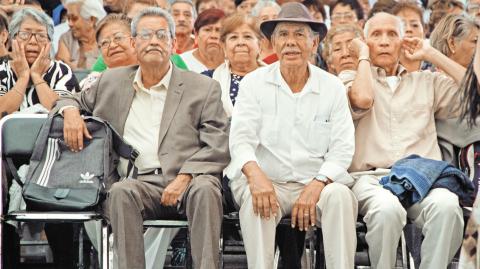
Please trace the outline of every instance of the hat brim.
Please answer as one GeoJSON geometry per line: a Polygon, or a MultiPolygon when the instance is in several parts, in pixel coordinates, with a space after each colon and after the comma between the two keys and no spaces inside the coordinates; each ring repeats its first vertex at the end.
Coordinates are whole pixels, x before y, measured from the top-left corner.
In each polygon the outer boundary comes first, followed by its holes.
{"type": "Polygon", "coordinates": [[[274,30],[277,24],[281,22],[286,22],[305,23],[309,25],[313,31],[319,34],[319,38],[321,42],[325,36],[327,32],[327,28],[325,24],[320,22],[310,20],[301,18],[277,18],[279,19],[268,20],[261,23],[260,28],[263,34],[270,40],[274,30]]]}

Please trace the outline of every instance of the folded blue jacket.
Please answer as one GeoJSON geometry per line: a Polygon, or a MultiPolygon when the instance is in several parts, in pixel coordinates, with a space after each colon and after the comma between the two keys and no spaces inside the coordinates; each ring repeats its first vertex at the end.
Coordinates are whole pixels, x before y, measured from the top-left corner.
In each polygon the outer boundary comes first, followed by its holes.
{"type": "Polygon", "coordinates": [[[459,198],[461,206],[472,206],[474,198],[474,187],[472,182],[464,173],[447,162],[434,160],[423,158],[417,155],[411,155],[394,163],[389,175],[381,178],[380,183],[384,188],[389,190],[398,197],[401,203],[407,208],[423,199],[432,188],[445,188],[456,194],[459,198]]]}

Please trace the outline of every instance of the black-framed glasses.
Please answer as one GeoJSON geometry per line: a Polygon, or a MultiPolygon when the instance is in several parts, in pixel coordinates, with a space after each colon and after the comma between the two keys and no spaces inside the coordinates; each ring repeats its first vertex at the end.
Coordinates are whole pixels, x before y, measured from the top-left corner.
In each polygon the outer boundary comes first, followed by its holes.
{"type": "Polygon", "coordinates": [[[137,38],[138,36],[141,40],[148,41],[152,39],[155,34],[156,38],[163,42],[168,42],[170,39],[170,33],[168,30],[162,29],[157,30],[145,29],[141,29],[137,34],[137,38]]]}
{"type": "Polygon", "coordinates": [[[121,32],[117,32],[110,38],[108,38],[102,39],[99,43],[100,48],[105,49],[106,49],[110,46],[111,42],[114,42],[115,44],[119,44],[123,42],[126,39],[130,38],[130,36],[125,34],[121,32]]]}
{"type": "Polygon", "coordinates": [[[37,41],[37,42],[44,43],[49,41],[49,38],[47,33],[40,32],[36,33],[25,31],[19,31],[16,36],[20,39],[24,41],[29,41],[33,35],[35,38],[37,41]]]}

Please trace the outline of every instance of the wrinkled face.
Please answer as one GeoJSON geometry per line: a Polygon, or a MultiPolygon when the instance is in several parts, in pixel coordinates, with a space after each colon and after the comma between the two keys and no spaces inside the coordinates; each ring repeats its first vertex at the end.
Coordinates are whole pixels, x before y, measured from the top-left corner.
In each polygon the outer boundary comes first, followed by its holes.
{"type": "Polygon", "coordinates": [[[67,12],[67,18],[68,24],[70,28],[72,31],[73,36],[78,39],[79,38],[85,35],[90,31],[93,31],[95,25],[94,21],[90,20],[87,20],[81,17],[80,14],[81,4],[79,3],[72,3],[74,4],[69,4],[66,6],[67,12]]]}
{"type": "Polygon", "coordinates": [[[333,10],[332,9],[331,22],[332,26],[334,26],[344,24],[353,24],[357,23],[358,19],[354,10],[348,5],[337,4],[333,10]]]}
{"type": "Polygon", "coordinates": [[[389,68],[393,67],[398,63],[400,55],[402,39],[400,33],[400,27],[397,20],[392,16],[381,16],[379,15],[372,18],[367,34],[367,44],[370,49],[370,57],[373,65],[385,68],[389,68]]]}
{"type": "Polygon", "coordinates": [[[355,34],[352,32],[344,32],[335,35],[332,39],[332,43],[330,56],[329,67],[335,74],[339,74],[341,72],[345,70],[356,70],[357,64],[358,59],[350,54],[349,50],[349,46],[352,40],[355,38],[355,34]]]}
{"type": "Polygon", "coordinates": [[[134,46],[138,61],[140,65],[159,66],[167,64],[174,49],[175,40],[173,40],[169,31],[168,23],[164,18],[156,16],[145,16],[140,19],[137,26],[137,34],[132,45],[134,46]]]}
{"type": "Polygon", "coordinates": [[[171,8],[171,12],[175,22],[176,28],[176,34],[187,35],[191,34],[193,30],[194,21],[193,16],[193,7],[187,3],[178,2],[180,3],[175,3],[171,8]]]}
{"type": "Polygon", "coordinates": [[[219,1],[220,5],[220,8],[224,11],[225,15],[225,16],[229,16],[229,15],[234,13],[236,10],[235,2],[232,0],[221,0],[219,1]]]}
{"type": "Polygon", "coordinates": [[[468,14],[474,17],[479,18],[480,18],[480,0],[471,0],[467,2],[469,3],[468,4],[466,10],[468,14]]]}
{"type": "Polygon", "coordinates": [[[237,11],[244,14],[248,14],[248,16],[251,12],[251,11],[256,4],[257,2],[257,0],[245,0],[237,7],[237,11]]]}
{"type": "Polygon", "coordinates": [[[210,0],[212,1],[208,1],[200,3],[198,7],[198,14],[199,14],[206,10],[211,9],[215,9],[219,8],[219,3],[215,0],[210,0]]]}
{"type": "MultiPolygon", "coordinates": [[[[21,24],[19,31],[14,38],[18,41],[19,45],[24,47],[26,59],[29,65],[32,65],[35,61],[43,48],[50,42],[48,36],[46,27],[33,19],[29,17],[26,17],[21,24]]],[[[49,53],[46,54],[49,55],[49,53]]]]}
{"type": "Polygon", "coordinates": [[[223,44],[227,59],[231,62],[250,62],[255,61],[258,56],[260,50],[259,45],[259,41],[255,33],[247,24],[244,24],[239,27],[225,36],[225,40],[223,44]]]}
{"type": "Polygon", "coordinates": [[[454,48],[455,53],[453,53],[449,57],[456,62],[461,65],[467,68],[471,61],[473,57],[475,50],[476,45],[477,37],[479,30],[476,28],[472,28],[469,34],[463,39],[458,40],[454,40],[455,50],[454,48]]]}
{"type": "Polygon", "coordinates": [[[310,28],[307,24],[282,22],[277,24],[271,38],[272,45],[280,61],[280,65],[289,68],[294,68],[296,67],[301,68],[307,64],[318,43],[318,37],[313,36],[310,28]]]}
{"type": "Polygon", "coordinates": [[[222,26],[220,21],[213,24],[209,24],[204,26],[200,28],[197,34],[196,39],[198,46],[199,52],[204,55],[208,55],[219,54],[223,55],[223,51],[221,47],[220,40],[220,31],[222,26]]]}
{"type": "Polygon", "coordinates": [[[265,8],[261,9],[258,15],[258,17],[260,21],[261,22],[274,19],[278,17],[279,10],[273,7],[263,7],[265,8]]]}
{"type": "Polygon", "coordinates": [[[106,65],[110,68],[124,66],[134,61],[133,59],[136,59],[135,48],[132,46],[130,29],[124,25],[119,23],[114,22],[107,25],[103,27],[99,35],[98,42],[102,55],[106,65]]]}
{"type": "Polygon", "coordinates": [[[404,9],[399,12],[396,15],[402,19],[404,23],[405,27],[405,37],[415,37],[423,39],[424,37],[424,31],[422,22],[422,18],[416,12],[411,9],[404,9]]]}

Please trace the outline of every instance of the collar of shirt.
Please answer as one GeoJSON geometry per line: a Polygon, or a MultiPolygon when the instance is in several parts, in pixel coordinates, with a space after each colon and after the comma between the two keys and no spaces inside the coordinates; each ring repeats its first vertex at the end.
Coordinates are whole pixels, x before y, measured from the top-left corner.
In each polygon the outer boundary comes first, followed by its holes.
{"type": "MultiPolygon", "coordinates": [[[[155,91],[159,91],[163,89],[168,89],[172,73],[172,65],[170,61],[169,62],[169,68],[167,72],[161,80],[155,85],[150,88],[150,89],[155,91]]],[[[142,90],[148,92],[148,91],[149,90],[144,87],[141,75],[141,67],[139,67],[136,72],[135,77],[133,81],[133,86],[136,91],[142,90]]]]}
{"type": "MultiPolygon", "coordinates": [[[[283,77],[280,70],[280,64],[281,63],[278,62],[271,64],[274,65],[270,72],[271,72],[270,75],[267,75],[266,80],[268,82],[274,84],[287,91],[293,96],[294,94],[283,77]]],[[[309,63],[308,62],[309,76],[306,83],[301,92],[299,92],[302,96],[307,93],[312,92],[316,93],[320,93],[320,89],[317,87],[313,87],[311,86],[313,77],[312,75],[314,66],[309,63]]]]}
{"type": "MultiPolygon", "coordinates": [[[[376,71],[374,73],[378,79],[379,78],[386,79],[384,78],[388,76],[387,75],[385,69],[384,69],[380,67],[375,66],[372,68],[376,71]]],[[[401,77],[407,73],[409,72],[403,67],[403,66],[399,64],[397,70],[397,75],[395,76],[401,77]]]]}

